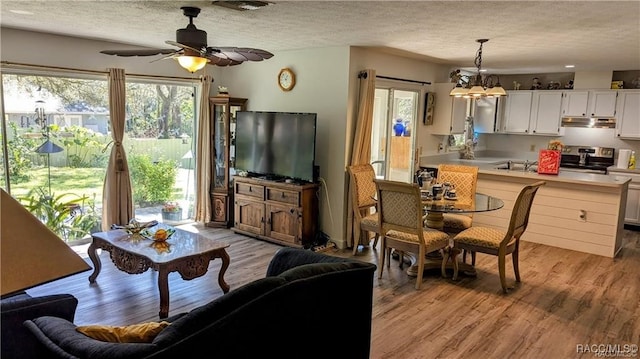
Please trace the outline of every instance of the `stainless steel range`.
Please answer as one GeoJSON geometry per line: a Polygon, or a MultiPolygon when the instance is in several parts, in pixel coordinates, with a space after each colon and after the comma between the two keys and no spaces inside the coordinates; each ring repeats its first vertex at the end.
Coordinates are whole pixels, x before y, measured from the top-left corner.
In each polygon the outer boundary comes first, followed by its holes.
{"type": "Polygon", "coordinates": [[[607,174],[607,168],[614,165],[615,148],[586,146],[572,146],[563,146],[560,166],[562,171],[571,171],[588,173],[607,174]]]}

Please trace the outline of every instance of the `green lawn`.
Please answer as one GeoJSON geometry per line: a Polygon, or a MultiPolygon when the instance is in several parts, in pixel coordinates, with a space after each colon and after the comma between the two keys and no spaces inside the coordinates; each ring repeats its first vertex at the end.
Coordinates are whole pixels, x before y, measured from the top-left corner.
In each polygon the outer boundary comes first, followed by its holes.
{"type": "MultiPolygon", "coordinates": [[[[51,167],[51,192],[55,195],[60,195],[66,193],[72,193],[80,196],[85,195],[91,199],[95,198],[96,204],[101,206],[104,179],[106,168],[81,168],[59,167],[51,167]]],[[[31,189],[41,187],[48,193],[48,170],[45,166],[44,168],[35,168],[29,171],[30,177],[29,181],[16,184],[11,183],[11,194],[15,197],[26,196],[31,189]]]]}

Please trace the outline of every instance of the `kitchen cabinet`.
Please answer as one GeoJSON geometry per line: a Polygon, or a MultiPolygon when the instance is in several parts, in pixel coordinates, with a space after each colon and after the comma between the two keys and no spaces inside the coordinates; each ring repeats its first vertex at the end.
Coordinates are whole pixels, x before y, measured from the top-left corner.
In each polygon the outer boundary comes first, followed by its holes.
{"type": "Polygon", "coordinates": [[[432,134],[439,135],[443,135],[460,134],[464,133],[465,127],[465,122],[468,112],[469,100],[461,97],[453,97],[448,94],[455,85],[451,83],[438,83],[433,85],[435,96],[434,121],[432,129],[432,134]]]}
{"type": "Polygon", "coordinates": [[[563,92],[563,106],[562,115],[566,117],[587,117],[589,91],[578,91],[572,90],[563,92]]]}
{"type": "Polygon", "coordinates": [[[589,92],[589,102],[588,113],[592,117],[615,117],[616,113],[617,90],[594,90],[589,92]]]}
{"type": "Polygon", "coordinates": [[[234,179],[234,224],[233,231],[287,246],[308,248],[312,245],[317,229],[318,207],[317,192],[320,185],[315,183],[293,184],[248,177],[236,177],[234,179]]]}
{"type": "Polygon", "coordinates": [[[529,132],[529,123],[531,111],[531,107],[533,95],[533,91],[508,91],[508,94],[505,105],[504,132],[509,133],[520,133],[525,134],[529,132]]]}
{"type": "Polygon", "coordinates": [[[534,94],[531,109],[532,107],[530,122],[530,133],[541,135],[556,135],[561,134],[561,126],[560,126],[562,107],[562,91],[536,91],[534,94]]]}
{"type": "Polygon", "coordinates": [[[640,139],[640,90],[620,90],[618,93],[618,97],[616,107],[616,114],[617,118],[616,123],[616,136],[620,138],[633,139],[640,139]]]}
{"type": "Polygon", "coordinates": [[[615,117],[616,113],[617,90],[598,90],[578,91],[572,90],[563,92],[563,103],[562,116],[567,117],[593,117],[610,118],[615,117]]]}
{"type": "Polygon", "coordinates": [[[212,149],[211,164],[211,178],[210,193],[212,213],[212,217],[206,225],[212,227],[230,227],[233,221],[231,205],[233,196],[232,183],[232,177],[235,173],[234,166],[235,158],[235,136],[236,112],[245,110],[247,99],[224,96],[214,96],[209,99],[211,123],[211,145],[212,149]]]}
{"type": "Polygon", "coordinates": [[[505,106],[504,127],[504,132],[537,135],[558,135],[562,134],[560,125],[562,104],[562,91],[542,90],[544,91],[509,91],[507,97],[505,106]]]}
{"type": "Polygon", "coordinates": [[[630,177],[631,181],[628,188],[626,206],[624,218],[624,223],[637,226],[640,225],[640,173],[631,173],[627,171],[618,171],[614,170],[609,170],[609,174],[612,175],[630,177]]]}
{"type": "Polygon", "coordinates": [[[505,97],[481,97],[472,100],[472,113],[474,125],[474,131],[478,133],[499,133],[503,131],[501,127],[504,108],[505,97]]]}

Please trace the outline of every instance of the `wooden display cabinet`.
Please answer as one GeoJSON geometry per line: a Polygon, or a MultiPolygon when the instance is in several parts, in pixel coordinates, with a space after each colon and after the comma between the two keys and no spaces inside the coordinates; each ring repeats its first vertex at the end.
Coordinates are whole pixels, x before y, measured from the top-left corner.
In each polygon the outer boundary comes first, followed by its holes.
{"type": "Polygon", "coordinates": [[[317,192],[320,185],[315,183],[296,184],[246,177],[234,177],[234,224],[233,231],[288,246],[309,248],[313,243],[317,229],[318,207],[317,192]]]}
{"type": "Polygon", "coordinates": [[[211,178],[210,192],[212,212],[212,217],[206,225],[212,227],[230,227],[233,223],[233,211],[232,207],[233,199],[233,176],[235,172],[235,136],[236,112],[246,110],[247,99],[224,96],[215,96],[210,98],[211,138],[212,149],[211,164],[212,173],[211,178]]]}

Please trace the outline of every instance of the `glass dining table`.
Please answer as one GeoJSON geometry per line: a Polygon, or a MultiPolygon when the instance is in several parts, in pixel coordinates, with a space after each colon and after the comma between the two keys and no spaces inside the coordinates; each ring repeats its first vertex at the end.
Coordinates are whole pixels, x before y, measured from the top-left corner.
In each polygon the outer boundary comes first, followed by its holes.
{"type": "MultiPolygon", "coordinates": [[[[453,200],[442,197],[438,199],[426,195],[427,191],[421,191],[421,195],[423,207],[426,212],[425,219],[425,226],[434,229],[443,230],[444,224],[444,213],[452,213],[459,214],[484,212],[498,210],[504,207],[504,202],[500,198],[480,193],[475,194],[473,201],[453,200]]],[[[437,252],[432,253],[428,253],[424,267],[425,271],[442,268],[442,256],[437,252]]],[[[475,276],[475,268],[465,263],[459,263],[461,273],[471,276],[475,276]]],[[[417,276],[417,267],[415,259],[411,257],[412,264],[407,271],[408,276],[417,276]]],[[[452,269],[452,262],[446,265],[447,269],[452,269]]]]}
{"type": "Polygon", "coordinates": [[[427,191],[421,191],[421,195],[423,207],[426,212],[425,221],[426,226],[430,228],[441,230],[443,229],[443,218],[445,213],[453,213],[457,214],[472,213],[492,211],[500,209],[504,206],[504,202],[499,198],[477,192],[473,201],[467,201],[447,199],[443,197],[440,200],[426,195],[427,191]]]}

